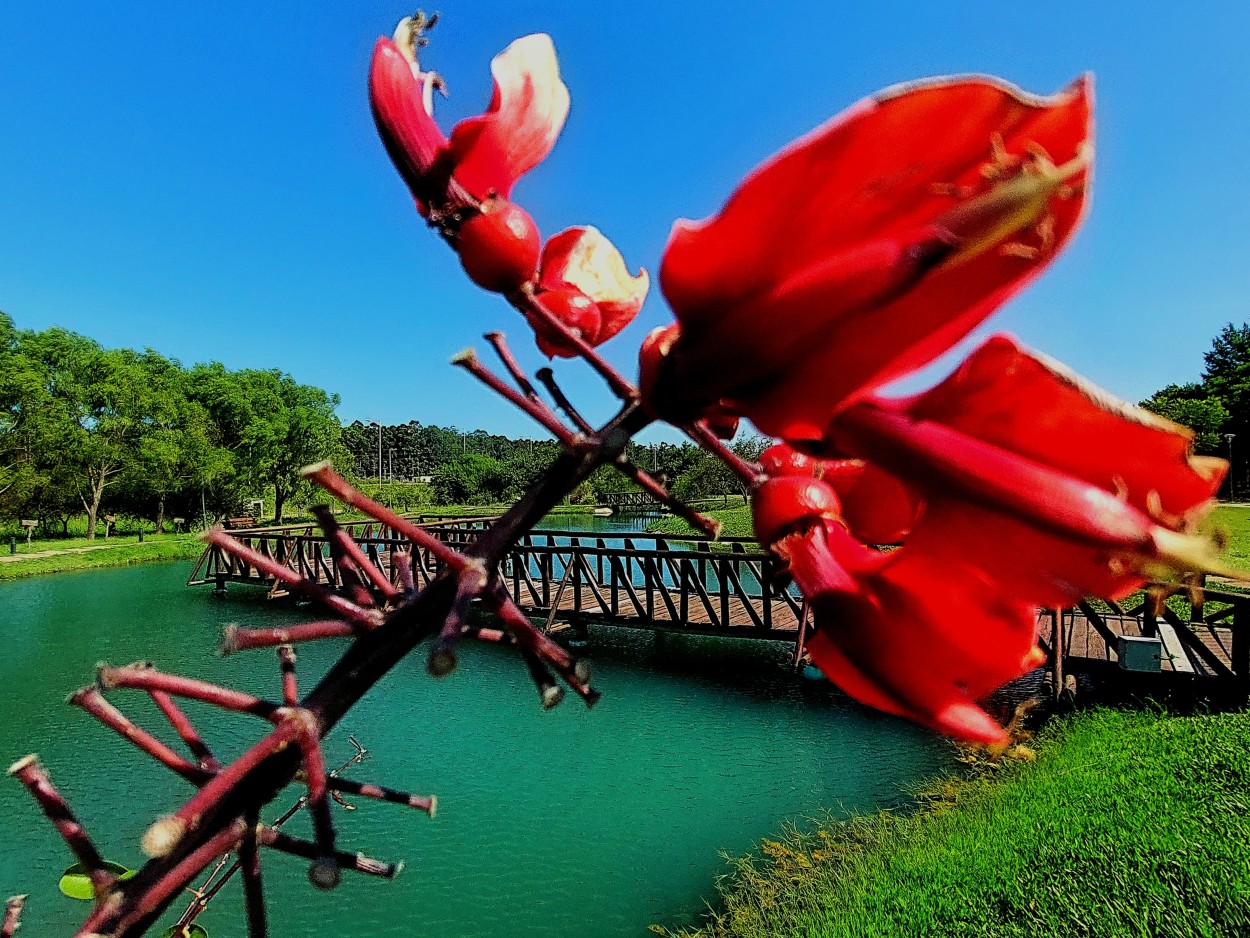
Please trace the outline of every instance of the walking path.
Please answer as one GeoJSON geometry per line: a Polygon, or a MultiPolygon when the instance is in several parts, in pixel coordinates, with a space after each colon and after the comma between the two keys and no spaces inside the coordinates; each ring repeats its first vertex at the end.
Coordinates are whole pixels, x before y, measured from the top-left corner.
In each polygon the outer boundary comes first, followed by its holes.
{"type": "Polygon", "coordinates": [[[114,544],[103,544],[76,548],[54,549],[25,553],[0,555],[0,563],[69,554],[73,554],[112,548],[117,548],[125,545],[118,543],[114,544]]]}

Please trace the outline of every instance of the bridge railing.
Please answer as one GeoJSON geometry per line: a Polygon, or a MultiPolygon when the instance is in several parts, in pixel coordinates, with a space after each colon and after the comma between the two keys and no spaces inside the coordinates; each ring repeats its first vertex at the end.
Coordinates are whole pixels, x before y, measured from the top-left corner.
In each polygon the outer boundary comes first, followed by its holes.
{"type": "Polygon", "coordinates": [[[1049,655],[1057,693],[1062,687],[1062,677],[1070,662],[1088,660],[1126,667],[1127,662],[1120,661],[1118,647],[1122,637],[1158,639],[1162,670],[1200,678],[1213,678],[1240,697],[1250,696],[1250,594],[1208,587],[1201,575],[1184,584],[1152,584],[1153,588],[1188,597],[1180,602],[1160,603],[1145,596],[1130,604],[1105,601],[1084,600],[1071,610],[1045,610],[1040,619],[1042,644],[1049,655]],[[1081,625],[1090,631],[1083,648],[1078,640],[1081,625]]]}
{"type": "Polygon", "coordinates": [[[730,541],[714,549],[707,541],[674,545],[667,538],[642,534],[612,538],[536,530],[522,539],[507,556],[501,572],[517,600],[539,611],[557,608],[573,615],[599,615],[618,620],[663,620],[695,624],[715,630],[746,626],[768,631],[780,627],[793,631],[802,613],[802,600],[795,592],[770,585],[777,581],[775,561],[760,550],[748,551],[744,541],[730,541]]]}
{"type": "MultiPolygon", "coordinates": [[[[597,617],[625,622],[663,621],[711,630],[742,629],[795,631],[803,613],[802,599],[793,588],[776,588],[776,562],[747,539],[729,539],[714,545],[706,541],[670,538],[642,533],[614,537],[538,529],[525,535],[507,554],[500,573],[522,607],[538,614],[550,614],[554,608],[567,617],[597,617]]],[[[247,546],[304,576],[337,589],[343,581],[326,539],[317,529],[251,529],[234,533],[247,546]]],[[[406,552],[415,584],[422,586],[439,574],[439,563],[435,557],[384,526],[358,530],[354,537],[369,561],[397,584],[401,577],[394,561],[397,552],[406,552]]],[[[270,579],[237,557],[210,546],[188,581],[190,585],[233,582],[270,583],[270,579]]],[[[461,548],[471,543],[486,526],[481,519],[460,519],[423,526],[445,543],[461,548]]],[[[281,595],[282,587],[273,582],[272,595],[281,595]]]]}

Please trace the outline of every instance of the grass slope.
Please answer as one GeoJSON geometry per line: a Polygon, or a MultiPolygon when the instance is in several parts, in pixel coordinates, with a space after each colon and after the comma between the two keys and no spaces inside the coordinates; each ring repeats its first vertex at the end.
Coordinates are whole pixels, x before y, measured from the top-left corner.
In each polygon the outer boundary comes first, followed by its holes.
{"type": "MultiPolygon", "coordinates": [[[[720,521],[722,525],[721,537],[753,537],[750,507],[745,504],[726,508],[711,509],[702,513],[720,521]]],[[[677,538],[702,533],[696,531],[684,520],[675,516],[668,516],[648,526],[648,533],[667,535],[677,538]]]]}
{"type": "MultiPolygon", "coordinates": [[[[60,553],[49,556],[21,556],[24,545],[19,543],[19,559],[0,562],[0,581],[29,576],[83,569],[120,566],[138,563],[159,562],[196,558],[204,551],[204,544],[193,534],[177,535],[151,535],[142,543],[132,540],[98,539],[90,546],[100,548],[79,552],[60,553]]],[[[84,538],[80,544],[77,539],[32,544],[30,550],[71,550],[88,545],[84,538]]]]}
{"type": "Polygon", "coordinates": [[[1100,936],[1243,936],[1250,933],[1250,714],[1232,714],[1184,718],[1095,710],[1052,723],[1039,741],[1036,763],[1015,763],[978,779],[950,781],[935,793],[930,806],[913,816],[874,815],[844,824],[829,822],[808,833],[790,832],[761,846],[763,856],[735,861],[733,873],[722,882],[722,909],[701,936],[824,936],[842,938],[982,936],[986,938],[1080,938],[1100,936]]]}

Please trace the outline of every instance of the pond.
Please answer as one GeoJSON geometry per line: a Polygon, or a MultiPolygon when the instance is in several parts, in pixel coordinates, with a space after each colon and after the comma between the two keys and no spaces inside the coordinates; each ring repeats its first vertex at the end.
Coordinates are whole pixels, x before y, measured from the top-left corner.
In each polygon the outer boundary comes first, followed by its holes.
{"type": "MultiPolygon", "coordinates": [[[[440,797],[437,819],[391,805],[355,801],[356,811],[336,810],[341,846],[386,860],[405,859],[407,869],[391,883],[347,874],[337,892],[318,893],[305,882],[306,862],[265,853],[272,935],[349,934],[357,936],[640,936],[648,924],[693,922],[714,894],[713,881],[726,870],[719,852],[741,853],[786,821],[829,807],[856,810],[900,803],[909,789],[954,764],[950,745],[901,722],[866,711],[829,687],[793,678],[782,646],[595,628],[588,652],[604,699],[589,713],[572,694],[557,710],[543,713],[521,663],[505,649],[474,644],[453,676],[437,682],[426,675],[421,657],[396,669],[327,740],[327,760],[336,765],[351,756],[350,733],[368,747],[371,757],[348,776],[440,797]]],[[[6,654],[0,662],[0,759],[36,751],[107,857],[133,867],[142,862],[138,841],[149,820],[181,803],[190,789],[65,702],[66,695],[91,679],[95,663],[150,659],[163,669],[214,680],[274,698],[279,690],[275,658],[265,650],[223,659],[213,654],[221,627],[229,622],[273,625],[310,618],[314,610],[267,603],[261,591],[237,586],[224,598],[183,586],[190,566],[175,564],[57,575],[0,584],[6,654]]],[[[7,819],[0,860],[0,896],[27,892],[26,935],[70,935],[87,907],[57,893],[56,881],[73,860],[20,785],[6,778],[0,786],[0,815],[7,819]]],[[[233,756],[256,738],[262,726],[187,704],[217,754],[233,756]]],[[[231,883],[198,920],[213,936],[243,933],[240,891],[231,883]]],[[[300,647],[299,671],[308,687],[344,647],[336,641],[300,647]]],[[[152,706],[133,693],[116,692],[109,699],[172,743],[176,741],[152,706]]],[[[299,795],[292,787],[264,815],[273,818],[299,795]]],[[[300,815],[287,829],[307,837],[307,821],[300,815]]]]}

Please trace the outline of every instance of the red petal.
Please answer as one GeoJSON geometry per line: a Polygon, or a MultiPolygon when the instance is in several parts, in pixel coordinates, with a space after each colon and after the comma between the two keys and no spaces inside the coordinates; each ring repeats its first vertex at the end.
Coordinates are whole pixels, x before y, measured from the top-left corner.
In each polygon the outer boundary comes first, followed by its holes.
{"type": "Polygon", "coordinates": [[[1082,212],[1084,197],[1053,200],[1054,241],[1038,260],[1027,260],[989,249],[961,263],[943,265],[910,285],[886,255],[925,241],[953,204],[950,198],[933,194],[934,183],[967,186],[979,182],[995,134],[1015,158],[1033,146],[1044,147],[1057,164],[1074,159],[1089,134],[1089,85],[1084,80],[1052,99],[1037,99],[988,79],[941,81],[894,90],[860,104],[792,146],[751,175],[715,218],[698,224],[681,222],[674,229],[661,268],[662,287],[684,328],[689,379],[708,382],[707,396],[737,398],[742,411],[772,436],[816,438],[830,411],[853,396],[924,364],[951,346],[1039,272],[1070,236],[1082,212]],[[896,293],[873,294],[874,264],[880,286],[899,276],[896,293]],[[715,372],[713,356],[742,365],[715,372]],[[863,264],[849,280],[847,265],[863,264]]]}
{"type": "Polygon", "coordinates": [[[1088,595],[1115,600],[1128,595],[1145,583],[1147,578],[1125,563],[1115,562],[1112,550],[1084,545],[1041,530],[1031,524],[1006,515],[960,501],[937,498],[928,503],[923,517],[906,541],[906,548],[978,568],[994,581],[1001,593],[1043,607],[1069,607],[1088,595]]]}
{"type": "Polygon", "coordinates": [[[865,578],[858,593],[823,593],[814,600],[818,630],[808,646],[814,661],[843,689],[864,702],[900,714],[939,731],[974,742],[997,743],[1006,739],[1001,729],[975,703],[996,688],[1022,674],[1034,658],[1036,611],[1026,604],[1005,599],[978,570],[912,552],[910,545],[895,553],[879,573],[865,578]]]}
{"type": "Polygon", "coordinates": [[[547,288],[566,285],[575,287],[595,301],[601,313],[601,325],[597,334],[587,338],[592,345],[599,345],[616,335],[636,316],[644,302],[649,286],[649,275],[642,269],[637,276],[630,275],[619,250],[593,226],[571,228],[552,237],[543,248],[540,284],[547,288]]]}
{"type": "Polygon", "coordinates": [[[473,195],[483,199],[493,192],[503,198],[508,198],[516,181],[545,158],[551,150],[562,128],[569,109],[569,94],[560,77],[554,48],[549,35],[534,34],[517,39],[491,62],[494,90],[490,106],[484,114],[461,121],[452,131],[450,143],[456,166],[454,176],[473,195]]]}
{"type": "Polygon", "coordinates": [[[943,424],[914,418],[892,403],[880,399],[852,406],[832,422],[827,430],[831,444],[840,453],[850,453],[872,461],[917,488],[926,500],[951,498],[982,506],[1029,523],[1078,544],[1149,556],[1155,552],[1155,526],[1143,513],[1103,489],[1041,463],[964,434],[943,424]]]}
{"type": "Polygon", "coordinates": [[[1192,432],[1092,386],[1056,362],[1025,349],[1009,336],[999,335],[982,344],[947,380],[909,402],[908,410],[914,417],[940,423],[1118,494],[1143,512],[1161,508],[1164,515],[1180,517],[1214,496],[1228,466],[1209,459],[1195,463],[1191,458],[1192,432]]]}
{"type": "Polygon", "coordinates": [[[422,89],[413,73],[409,62],[390,38],[379,38],[375,45],[369,76],[370,103],[380,135],[395,166],[420,205],[443,194],[429,189],[427,174],[447,145],[447,140],[430,115],[425,112],[422,102],[422,89]]]}
{"type": "Polygon", "coordinates": [[[862,463],[863,469],[854,475],[822,476],[832,484],[842,501],[844,519],[850,532],[858,539],[868,544],[884,545],[897,543],[907,535],[920,515],[923,503],[916,491],[873,463],[862,463]]]}

